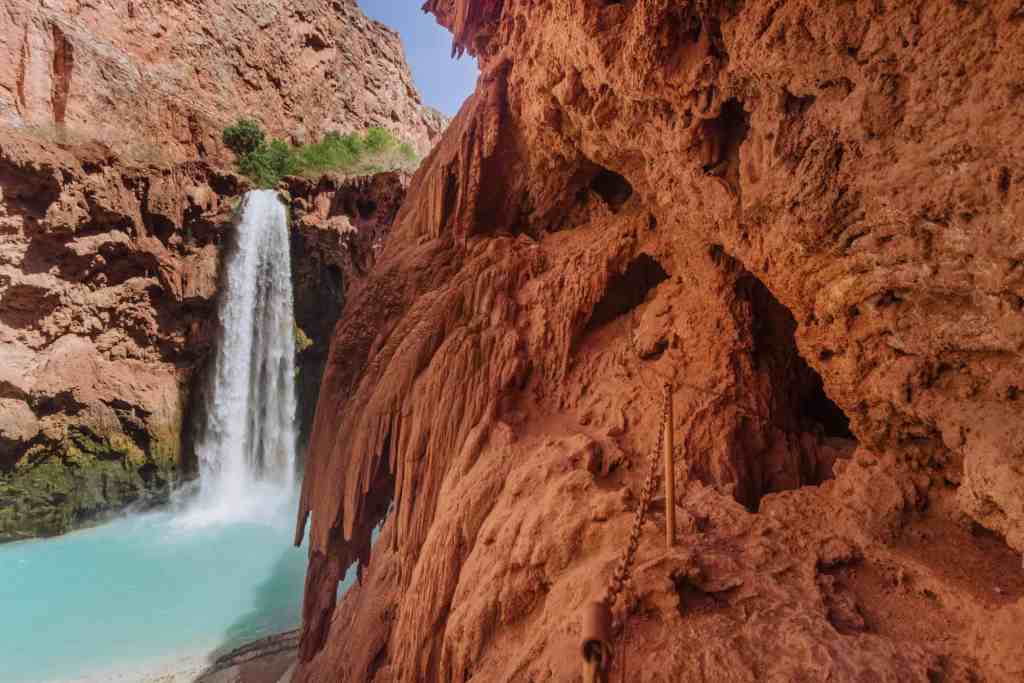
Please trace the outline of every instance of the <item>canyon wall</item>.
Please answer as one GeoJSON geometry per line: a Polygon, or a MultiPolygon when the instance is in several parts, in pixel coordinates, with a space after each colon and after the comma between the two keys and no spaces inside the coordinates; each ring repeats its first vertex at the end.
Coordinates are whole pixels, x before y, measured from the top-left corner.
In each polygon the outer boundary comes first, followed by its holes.
{"type": "MultiPolygon", "coordinates": [[[[222,248],[249,182],[227,170],[233,160],[220,141],[221,129],[239,116],[252,115],[274,134],[301,141],[328,130],[357,131],[380,124],[427,151],[445,120],[422,104],[412,84],[398,35],[364,16],[353,0],[247,1],[228,4],[211,2],[6,2],[0,9],[0,541],[63,532],[129,505],[163,500],[173,485],[194,474],[191,446],[202,405],[202,375],[216,331],[216,304],[222,248]]],[[[387,173],[367,178],[288,179],[283,189],[290,206],[297,326],[303,331],[299,362],[301,433],[307,437],[332,328],[343,305],[347,286],[368,272],[405,193],[408,177],[387,173]]]]}
{"type": "Polygon", "coordinates": [[[230,158],[220,140],[221,130],[241,116],[250,116],[261,122],[271,135],[294,141],[309,141],[329,130],[360,132],[370,126],[384,126],[415,145],[420,153],[427,152],[445,125],[444,116],[423,104],[413,85],[398,35],[364,16],[355,0],[248,0],[230,3],[202,0],[168,3],[153,0],[51,1],[8,0],[0,9],[0,125],[23,128],[47,140],[100,141],[132,161],[148,162],[230,158]]]}
{"type": "Polygon", "coordinates": [[[1016,0],[946,2],[661,0],[428,0],[425,6],[482,65],[478,87],[415,177],[374,273],[354,288],[330,349],[308,459],[296,539],[309,531],[310,553],[297,681],[579,681],[579,609],[600,597],[625,546],[662,417],[662,385],[668,382],[675,408],[678,544],[666,552],[662,495],[642,529],[636,567],[614,609],[614,680],[759,681],[1017,681],[1024,675],[1024,414],[1020,389],[1024,384],[1024,146],[1018,133],[1024,123],[1024,13],[1016,0]],[[338,603],[336,585],[353,562],[361,579],[338,603]]]}

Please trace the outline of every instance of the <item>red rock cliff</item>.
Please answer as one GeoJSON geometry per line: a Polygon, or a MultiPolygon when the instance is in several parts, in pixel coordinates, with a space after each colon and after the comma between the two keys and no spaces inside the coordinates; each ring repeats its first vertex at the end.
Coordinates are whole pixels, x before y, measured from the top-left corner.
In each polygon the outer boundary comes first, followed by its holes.
{"type": "Polygon", "coordinates": [[[398,34],[363,15],[355,0],[249,0],[229,3],[216,0],[192,0],[170,3],[147,0],[62,1],[42,3],[13,0],[0,9],[0,124],[28,128],[42,135],[101,141],[124,155],[141,161],[193,159],[197,156],[223,158],[220,131],[240,116],[254,116],[275,136],[302,141],[314,140],[328,130],[361,131],[370,126],[385,126],[426,153],[446,123],[439,113],[423,105],[412,83],[398,34]]]}
{"type": "Polygon", "coordinates": [[[615,680],[756,681],[827,680],[1021,680],[1024,631],[1024,397],[1024,146],[1018,133],[1024,123],[1024,11],[1017,0],[901,3],[780,1],[430,0],[426,6],[482,64],[479,86],[416,176],[376,272],[355,294],[336,332],[318,406],[298,525],[311,535],[299,681],[578,681],[578,609],[601,595],[625,542],[659,424],[661,382],[672,382],[676,409],[678,550],[664,552],[664,499],[643,528],[637,566],[615,613],[615,680]],[[336,606],[336,584],[352,561],[359,563],[361,582],[336,606]],[[384,524],[371,554],[371,528],[384,524]]]}

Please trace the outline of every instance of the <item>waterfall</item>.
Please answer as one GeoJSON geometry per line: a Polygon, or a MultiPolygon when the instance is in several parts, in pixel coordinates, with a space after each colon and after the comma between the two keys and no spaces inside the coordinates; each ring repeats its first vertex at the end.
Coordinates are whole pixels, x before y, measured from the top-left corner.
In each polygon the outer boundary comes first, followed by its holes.
{"type": "Polygon", "coordinates": [[[262,190],[246,194],[234,245],[227,250],[219,312],[220,327],[212,367],[208,377],[205,427],[196,444],[200,475],[199,496],[190,517],[204,522],[243,519],[268,512],[274,502],[287,498],[293,490],[296,440],[295,343],[289,239],[285,207],[274,191],[262,190]]]}

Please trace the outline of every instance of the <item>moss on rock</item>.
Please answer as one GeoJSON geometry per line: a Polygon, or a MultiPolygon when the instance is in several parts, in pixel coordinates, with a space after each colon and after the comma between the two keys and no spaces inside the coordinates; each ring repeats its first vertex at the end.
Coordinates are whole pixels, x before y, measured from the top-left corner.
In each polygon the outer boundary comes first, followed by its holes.
{"type": "Polygon", "coordinates": [[[144,450],[131,436],[119,431],[102,431],[79,425],[69,426],[61,440],[33,445],[19,459],[13,470],[0,474],[0,541],[60,534],[85,525],[135,503],[158,502],[165,499],[180,475],[180,423],[152,430],[149,446],[144,450]]]}

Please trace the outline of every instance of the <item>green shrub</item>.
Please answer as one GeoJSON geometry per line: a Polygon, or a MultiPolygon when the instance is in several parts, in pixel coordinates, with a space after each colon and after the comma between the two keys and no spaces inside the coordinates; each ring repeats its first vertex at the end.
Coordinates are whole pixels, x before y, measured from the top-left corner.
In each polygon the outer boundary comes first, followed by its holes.
{"type": "Polygon", "coordinates": [[[289,175],[318,176],[328,172],[338,172],[348,174],[365,174],[393,170],[414,170],[419,158],[414,148],[385,129],[377,127],[368,129],[363,136],[356,133],[342,134],[336,131],[328,131],[320,141],[295,147],[276,139],[266,144],[261,130],[251,120],[240,120],[236,125],[223,131],[225,142],[238,154],[238,170],[261,188],[274,188],[282,177],[289,175]],[[258,138],[258,144],[249,148],[258,138]]]}
{"type": "Polygon", "coordinates": [[[224,144],[240,157],[257,151],[264,144],[264,133],[258,124],[250,119],[240,119],[233,125],[223,130],[222,137],[224,144]]]}
{"type": "Polygon", "coordinates": [[[378,127],[374,127],[367,130],[365,138],[365,145],[367,150],[373,153],[378,153],[383,151],[394,145],[396,141],[395,137],[390,133],[384,129],[378,127]]]}

